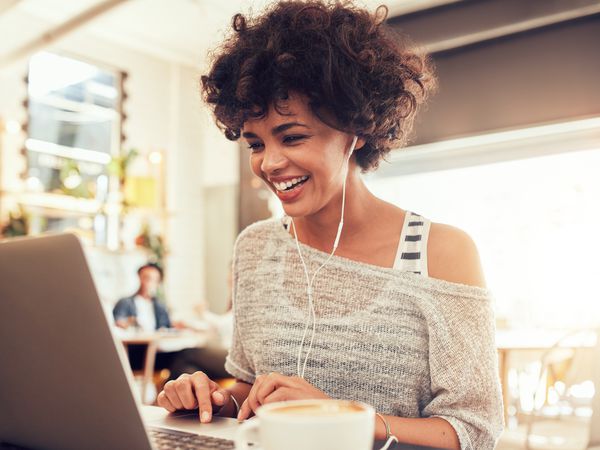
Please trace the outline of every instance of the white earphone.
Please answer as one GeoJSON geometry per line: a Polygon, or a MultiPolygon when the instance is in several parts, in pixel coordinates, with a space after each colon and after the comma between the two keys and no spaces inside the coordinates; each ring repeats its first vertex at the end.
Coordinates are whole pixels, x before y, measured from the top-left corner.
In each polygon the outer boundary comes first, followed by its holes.
{"type": "MultiPolygon", "coordinates": [[[[291,218],[291,222],[294,233],[294,237],[296,242],[297,250],[303,266],[307,282],[307,290],[309,313],[301,343],[299,348],[297,360],[297,375],[303,379],[310,352],[312,348],[315,335],[316,325],[316,317],[312,295],[312,287],[315,279],[320,270],[325,267],[334,254],[338,246],[342,231],[345,206],[345,202],[346,182],[349,169],[349,161],[355,149],[358,138],[354,136],[346,161],[344,179],[342,193],[342,202],[341,215],[336,236],[331,253],[327,259],[315,272],[311,278],[309,275],[308,270],[301,252],[293,218],[291,218]],[[311,318],[313,323],[310,343],[301,369],[302,351],[311,318]]],[[[389,435],[388,439],[380,450],[388,450],[391,444],[399,441],[395,435],[389,435]]],[[[389,426],[387,431],[389,432],[389,426]]]]}
{"type": "Polygon", "coordinates": [[[331,253],[327,259],[315,272],[311,279],[300,248],[295,225],[293,218],[291,218],[291,222],[298,253],[305,273],[307,284],[307,292],[309,312],[302,340],[299,348],[297,362],[297,373],[299,377],[304,378],[306,366],[313,343],[316,329],[316,317],[312,295],[312,290],[315,278],[321,269],[326,266],[329,261],[333,256],[338,246],[342,231],[345,206],[346,187],[346,183],[349,170],[349,161],[355,149],[358,137],[354,136],[346,161],[344,178],[342,192],[342,203],[340,220],[337,232],[331,253]],[[313,323],[310,343],[301,369],[302,353],[306,336],[311,319],[313,323]]]}

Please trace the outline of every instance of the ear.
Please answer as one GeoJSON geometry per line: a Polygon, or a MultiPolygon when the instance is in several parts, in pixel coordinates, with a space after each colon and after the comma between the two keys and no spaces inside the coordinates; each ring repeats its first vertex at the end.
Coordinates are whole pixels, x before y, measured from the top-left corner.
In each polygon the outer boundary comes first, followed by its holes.
{"type": "Polygon", "coordinates": [[[355,152],[360,149],[366,144],[366,140],[364,138],[358,137],[356,145],[354,150],[355,152]]]}

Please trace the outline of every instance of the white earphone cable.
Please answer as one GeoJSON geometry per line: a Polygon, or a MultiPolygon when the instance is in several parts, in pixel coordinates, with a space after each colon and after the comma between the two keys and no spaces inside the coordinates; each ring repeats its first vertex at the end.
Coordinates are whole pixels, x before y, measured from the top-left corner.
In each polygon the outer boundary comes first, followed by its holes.
{"type": "Polygon", "coordinates": [[[298,353],[297,366],[297,372],[299,377],[304,378],[307,363],[313,344],[316,331],[316,314],[313,301],[313,285],[317,275],[323,267],[325,267],[333,256],[338,246],[342,231],[345,206],[346,186],[346,182],[349,169],[349,160],[354,150],[358,138],[354,136],[346,162],[342,193],[342,200],[341,215],[336,236],[332,250],[327,259],[315,272],[311,278],[300,248],[295,225],[293,218],[291,218],[291,222],[297,249],[305,274],[307,282],[308,310],[308,317],[298,353]],[[308,329],[311,319],[312,321],[312,330],[310,343],[301,369],[301,364],[302,352],[308,329]]]}
{"type": "MultiPolygon", "coordinates": [[[[301,251],[294,220],[291,217],[291,223],[297,249],[305,274],[307,285],[308,307],[308,316],[298,353],[297,362],[297,372],[299,377],[304,378],[307,363],[313,344],[316,331],[316,314],[313,299],[313,285],[317,275],[327,264],[333,256],[338,246],[342,231],[345,207],[346,185],[347,177],[349,169],[349,160],[354,150],[358,138],[355,136],[352,143],[346,163],[342,192],[342,200],[341,215],[336,236],[332,250],[325,262],[319,266],[311,278],[305,261],[301,251]],[[309,346],[301,369],[302,352],[309,326],[312,319],[312,331],[309,346]]],[[[393,442],[399,442],[396,436],[390,435],[380,450],[387,450],[393,442]]]]}

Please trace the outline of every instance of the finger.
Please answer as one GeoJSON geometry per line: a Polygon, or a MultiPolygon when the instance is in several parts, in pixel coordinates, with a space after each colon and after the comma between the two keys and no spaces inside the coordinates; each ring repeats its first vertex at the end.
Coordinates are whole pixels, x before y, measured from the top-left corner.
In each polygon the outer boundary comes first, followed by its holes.
{"type": "Polygon", "coordinates": [[[171,403],[167,397],[164,391],[162,391],[158,394],[157,399],[157,405],[165,409],[170,412],[172,412],[176,411],[176,409],[171,403]]]}
{"type": "Polygon", "coordinates": [[[177,380],[175,387],[177,393],[182,404],[185,409],[195,409],[198,405],[192,386],[189,374],[185,374],[180,376],[177,380]]]}
{"type": "Polygon", "coordinates": [[[257,378],[250,391],[246,399],[246,402],[249,409],[248,416],[250,415],[250,412],[255,412],[261,404],[258,400],[256,396],[257,393],[267,378],[267,376],[265,375],[257,377],[257,378]]]}
{"type": "Polygon", "coordinates": [[[256,390],[256,399],[259,404],[264,404],[265,397],[267,397],[280,388],[284,387],[288,387],[290,388],[294,387],[294,380],[290,377],[285,376],[277,373],[271,373],[266,377],[256,390]]]}
{"type": "Polygon", "coordinates": [[[254,402],[253,398],[254,398],[256,391],[260,386],[266,376],[267,375],[260,375],[256,377],[256,378],[248,395],[246,399],[242,404],[239,411],[238,416],[238,422],[247,419],[251,414],[253,410],[250,404],[251,401],[254,402]]]}
{"type": "Polygon", "coordinates": [[[223,389],[218,389],[212,393],[212,403],[217,406],[222,406],[228,403],[230,395],[228,391],[223,389]]]}
{"type": "Polygon", "coordinates": [[[202,372],[196,372],[190,376],[195,395],[199,408],[199,413],[200,421],[204,423],[210,422],[212,418],[212,411],[211,394],[216,388],[212,387],[211,384],[215,384],[202,372]]]}
{"type": "Polygon", "coordinates": [[[171,404],[177,409],[183,409],[183,405],[176,390],[177,382],[172,380],[165,384],[163,391],[171,404]]]}
{"type": "Polygon", "coordinates": [[[299,399],[299,397],[294,395],[295,390],[285,387],[283,387],[276,390],[266,397],[262,403],[262,405],[276,402],[292,400],[299,399]]]}
{"type": "Polygon", "coordinates": [[[237,419],[240,422],[249,418],[252,412],[252,410],[248,404],[247,400],[245,400],[240,407],[240,408],[237,419]]]}

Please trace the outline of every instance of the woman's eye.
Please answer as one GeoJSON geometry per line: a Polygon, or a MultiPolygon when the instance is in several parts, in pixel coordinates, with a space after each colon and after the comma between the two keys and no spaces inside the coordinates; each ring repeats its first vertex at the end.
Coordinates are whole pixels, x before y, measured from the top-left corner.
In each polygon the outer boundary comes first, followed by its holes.
{"type": "Polygon", "coordinates": [[[262,147],[262,143],[248,143],[248,148],[253,152],[255,152],[261,149],[262,147]]]}
{"type": "Polygon", "coordinates": [[[292,135],[288,136],[285,136],[283,140],[283,142],[287,144],[291,144],[299,141],[306,138],[306,136],[302,135],[292,135]]]}

